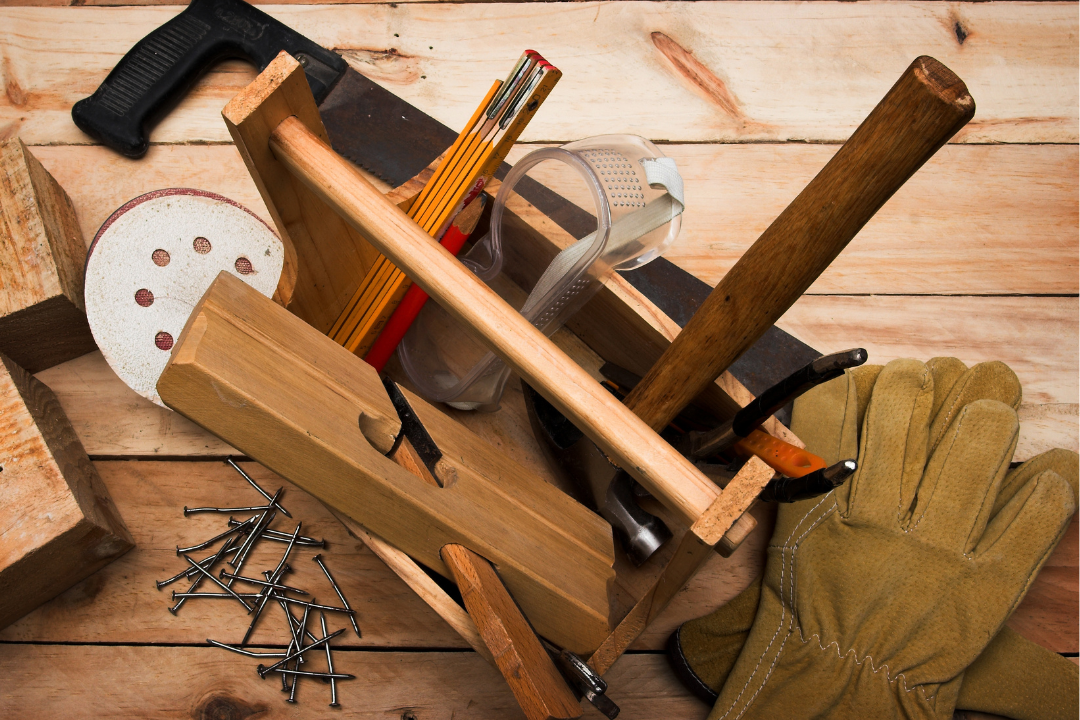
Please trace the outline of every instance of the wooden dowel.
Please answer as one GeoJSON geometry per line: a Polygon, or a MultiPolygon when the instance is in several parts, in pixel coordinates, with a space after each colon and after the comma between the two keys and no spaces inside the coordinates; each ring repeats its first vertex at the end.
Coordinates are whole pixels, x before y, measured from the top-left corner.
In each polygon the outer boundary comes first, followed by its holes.
{"type": "Polygon", "coordinates": [[[625,399],[652,428],[659,430],[760,337],[795,302],[897,189],[975,114],[975,104],[962,80],[938,61],[926,56],[917,58],[834,157],[735,264],[652,369],[625,399]]]}
{"type": "Polygon", "coordinates": [[[514,369],[654,495],[691,526],[711,507],[721,491],[708,479],[533,326],[437,243],[295,117],[288,117],[278,125],[269,138],[272,152],[290,171],[461,322],[475,329],[502,360],[514,369]]]}

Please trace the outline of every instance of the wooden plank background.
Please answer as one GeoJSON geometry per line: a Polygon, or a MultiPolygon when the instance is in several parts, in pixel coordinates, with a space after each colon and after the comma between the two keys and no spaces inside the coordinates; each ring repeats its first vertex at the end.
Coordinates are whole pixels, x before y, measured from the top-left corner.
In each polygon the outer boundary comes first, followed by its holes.
{"type": "MultiPolygon", "coordinates": [[[[821,351],[863,344],[877,363],[904,356],[956,355],[968,363],[1003,358],[1023,381],[1021,459],[1055,446],[1078,448],[1078,56],[1076,3],[770,2],[735,1],[655,3],[284,3],[263,8],[309,37],[342,53],[356,69],[452,127],[461,127],[483,92],[527,46],[537,49],[566,74],[511,156],[512,161],[537,146],[611,132],[641,133],[677,160],[686,182],[687,208],[681,238],[668,257],[707,282],[714,284],[832,154],[916,55],[933,54],[965,79],[979,108],[973,121],[895,196],[779,324],[821,351]]],[[[219,459],[232,450],[182,418],[153,406],[126,388],[95,353],[38,374],[58,395],[139,545],[130,554],[0,633],[0,712],[5,716],[202,716],[307,716],[321,713],[329,693],[316,683],[301,686],[298,706],[288,706],[273,683],[258,682],[252,661],[206,646],[206,637],[233,642],[247,625],[221,604],[192,602],[174,618],[152,583],[179,570],[172,547],[212,534],[210,518],[181,516],[182,505],[228,503],[251,492],[219,459]]],[[[134,164],[95,144],[70,123],[70,106],[92,92],[130,45],[181,10],[176,1],[89,0],[85,2],[4,0],[0,9],[0,139],[19,134],[72,197],[87,243],[112,211],[137,194],[164,187],[196,187],[222,193],[270,219],[220,120],[220,109],[255,73],[248,65],[229,61],[208,74],[153,133],[148,156],[134,164]]],[[[359,679],[340,686],[347,713],[369,718],[517,718],[506,683],[316,502],[297,489],[287,489],[287,507],[330,544],[324,555],[360,614],[363,639],[343,634],[337,661],[359,679]]],[[[681,690],[658,651],[672,627],[727,602],[757,573],[767,532],[760,532],[730,561],[714,558],[607,678],[626,718],[703,717],[707,708],[681,690]]],[[[1012,625],[1057,652],[1077,653],[1076,521],[1012,625]]],[[[455,416],[538,472],[544,467],[512,388],[499,416],[455,416]]],[[[297,582],[331,598],[313,563],[297,558],[297,582]]],[[[260,644],[282,644],[275,621],[260,629],[260,644]]],[[[276,478],[253,463],[251,472],[275,487],[276,478]]]]}

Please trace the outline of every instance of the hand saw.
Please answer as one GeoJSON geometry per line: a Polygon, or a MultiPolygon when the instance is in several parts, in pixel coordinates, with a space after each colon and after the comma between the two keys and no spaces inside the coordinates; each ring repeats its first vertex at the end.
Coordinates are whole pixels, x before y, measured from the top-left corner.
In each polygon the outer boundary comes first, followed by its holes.
{"type": "MultiPolygon", "coordinates": [[[[250,61],[262,70],[284,49],[301,62],[334,150],[394,187],[411,179],[455,141],[457,133],[351,68],[344,59],[241,0],[193,0],[185,10],[138,42],[121,60],[92,95],[76,103],[71,112],[76,125],[92,137],[129,158],[142,157],[149,146],[149,128],[165,115],[207,70],[224,59],[238,58],[250,61]]],[[[661,257],[645,266],[622,274],[629,282],[682,327],[709,295],[711,287],[661,257]]],[[[822,355],[774,326],[729,369],[754,395],[822,355]]],[[[596,228],[592,216],[528,177],[517,186],[517,192],[573,236],[580,237],[596,228]]],[[[510,167],[504,163],[495,177],[502,178],[510,167]]]]}

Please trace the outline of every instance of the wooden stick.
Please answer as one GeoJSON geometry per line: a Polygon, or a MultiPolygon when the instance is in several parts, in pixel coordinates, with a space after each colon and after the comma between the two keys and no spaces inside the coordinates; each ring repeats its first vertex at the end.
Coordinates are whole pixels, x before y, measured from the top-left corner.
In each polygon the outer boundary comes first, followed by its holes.
{"type": "Polygon", "coordinates": [[[443,560],[450,569],[461,593],[466,607],[520,706],[529,720],[553,720],[557,718],[578,718],[583,714],[581,706],[489,562],[461,545],[449,544],[440,550],[443,560]]]}
{"type": "MultiPolygon", "coordinates": [[[[721,494],[717,487],[509,305],[465,268],[443,248],[431,242],[430,237],[294,116],[285,119],[272,131],[270,145],[276,158],[304,183],[459,320],[482,334],[493,350],[633,476],[691,526],[699,520],[721,494]]],[[[718,535],[701,538],[713,546],[726,529],[718,535]]]]}
{"type": "Polygon", "coordinates": [[[761,336],[795,302],[887,200],[920,167],[975,114],[975,104],[962,80],[937,60],[925,56],[916,59],[835,156],[736,263],[653,368],[626,398],[627,406],[637,411],[650,427],[659,430],[761,336]]]}

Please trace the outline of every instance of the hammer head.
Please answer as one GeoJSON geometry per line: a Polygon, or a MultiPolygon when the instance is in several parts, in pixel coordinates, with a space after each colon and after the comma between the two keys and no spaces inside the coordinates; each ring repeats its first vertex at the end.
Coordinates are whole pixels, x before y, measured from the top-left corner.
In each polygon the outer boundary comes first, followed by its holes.
{"type": "Polygon", "coordinates": [[[595,510],[612,525],[632,561],[639,566],[673,535],[659,518],[641,509],[635,499],[635,481],[610,461],[604,453],[553,406],[526,383],[522,382],[525,401],[533,431],[551,466],[562,475],[575,490],[576,499],[595,510]]]}

